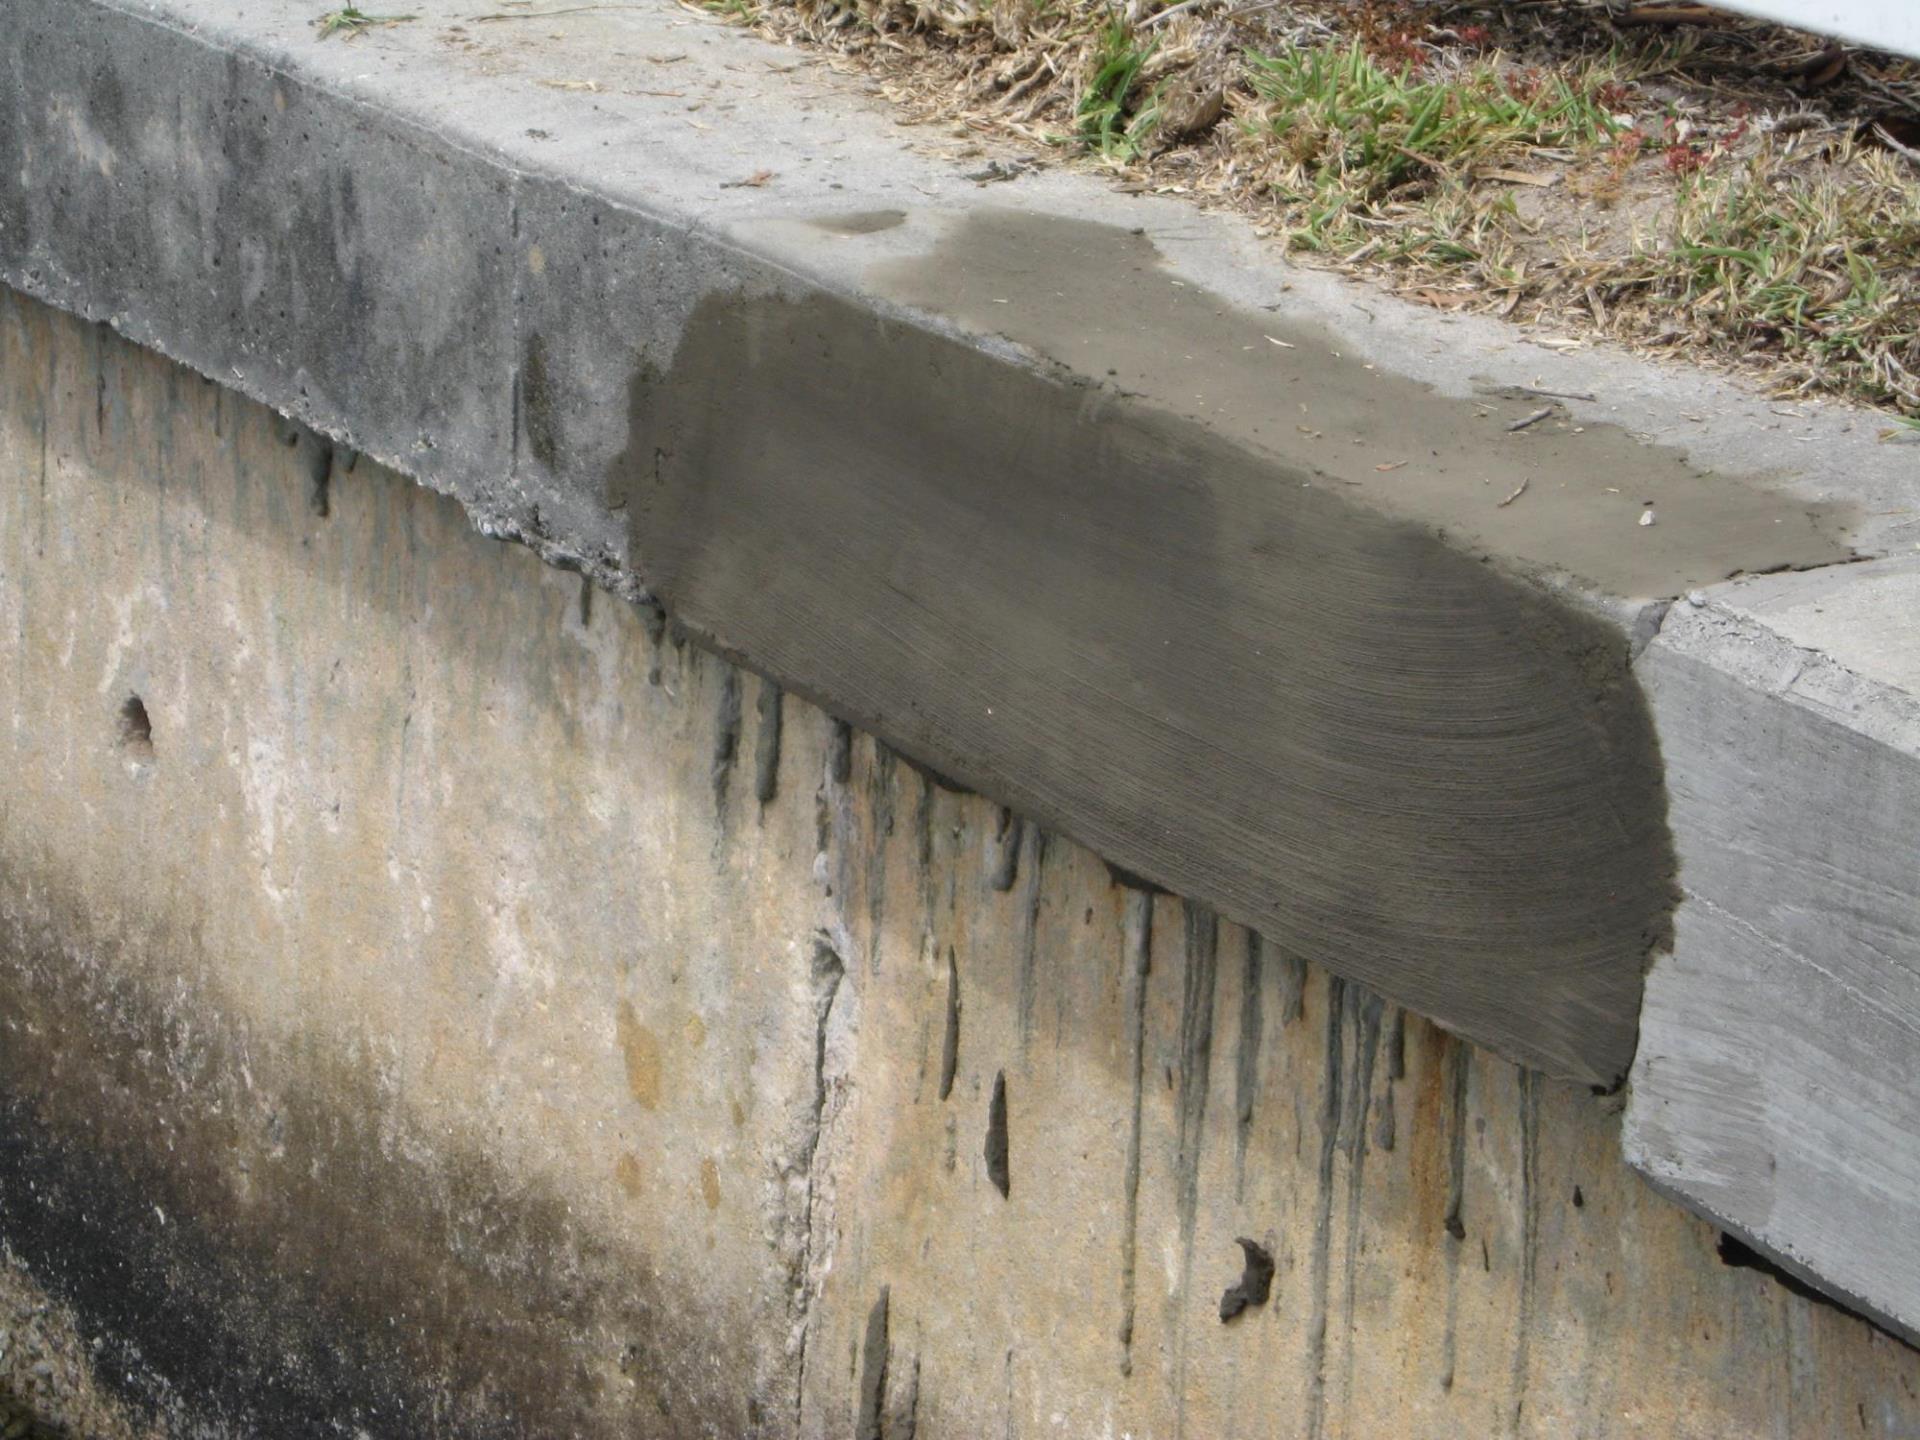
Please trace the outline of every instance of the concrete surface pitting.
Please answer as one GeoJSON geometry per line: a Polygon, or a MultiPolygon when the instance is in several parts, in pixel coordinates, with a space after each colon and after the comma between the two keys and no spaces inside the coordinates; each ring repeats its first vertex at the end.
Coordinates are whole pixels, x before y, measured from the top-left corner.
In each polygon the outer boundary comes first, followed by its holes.
{"type": "Polygon", "coordinates": [[[1645,1437],[1898,1434],[1920,1427],[1913,1354],[1859,1320],[1721,1261],[1714,1230],[1654,1194],[1620,1159],[1618,1103],[1512,1065],[1190,902],[1124,882],[1090,851],[939,779],[681,638],[662,618],[475,532],[457,505],[99,328],[0,290],[0,635],[0,976],[0,1325],[34,1344],[5,1356],[57,1367],[33,1406],[85,1437],[568,1436],[591,1440],[976,1440],[979,1436],[1645,1437]],[[1249,1239],[1274,1267],[1228,1324],[1221,1297],[1249,1277],[1249,1239]],[[82,1423],[87,1375],[124,1430],[82,1423]]]}
{"type": "MultiPolygon", "coordinates": [[[[1800,1266],[1900,1324],[1917,1309],[1901,1278],[1857,1261],[1905,1241],[1913,1211],[1875,1189],[1822,1192],[1816,1237],[1759,1187],[1729,1203],[1721,1175],[1910,1139],[1910,1085],[1849,1085],[1868,1065],[1834,996],[1869,995],[1892,1036],[1913,1030],[1916,883],[1889,876],[1872,926],[1841,905],[1788,979],[1745,958],[1780,915],[1764,907],[1728,933],[1685,919],[1717,903],[1687,877],[1732,868],[1731,894],[1768,896],[1805,856],[1768,855],[1727,818],[1770,796],[1822,810],[1859,769],[1770,792],[1794,754],[1755,752],[1758,789],[1731,793],[1690,730],[1709,708],[1734,746],[1786,732],[1804,697],[1753,683],[1725,629],[1687,633],[1709,653],[1712,698],[1662,700],[1666,603],[1684,590],[1718,616],[1727,573],[1905,553],[1920,537],[1911,460],[1843,411],[1789,411],[1699,374],[1529,346],[1486,322],[1419,314],[1271,264],[1246,228],[1060,175],[1019,179],[989,197],[1027,219],[981,217],[978,191],[888,127],[839,80],[664,6],[527,21],[474,19],[445,0],[351,45],[320,42],[293,0],[14,0],[0,107],[0,273],[14,286],[118,330],[459,498],[487,534],[511,535],[631,599],[658,583],[687,630],[959,779],[1089,840],[1125,868],[1219,907],[1523,1060],[1602,1086],[1619,1078],[1631,1049],[1642,967],[1669,936],[1659,889],[1662,789],[1694,797],[1667,817],[1683,886],[1672,974],[1714,972],[1754,986],[1754,1016],[1792,1015],[1858,1108],[1751,1117],[1717,1059],[1642,1048],[1634,1112],[1715,1093],[1660,1161],[1662,1184],[1800,1266]],[[1107,443],[1144,415],[1189,459],[1218,447],[1222,491],[1256,497],[1255,470],[1282,481],[1240,535],[1169,528],[1155,623],[1088,633],[1075,606],[1111,579],[1084,569],[1138,550],[1149,510],[1089,512],[1081,539],[1114,521],[1119,542],[1052,588],[1025,571],[915,569],[877,527],[851,555],[810,552],[818,597],[853,572],[890,590],[898,615],[943,621],[939,655],[888,653],[821,607],[764,603],[787,555],[741,570],[762,512],[708,511],[705,531],[644,523],[702,500],[667,446],[630,431],[634,393],[672,398],[716,336],[689,319],[841,304],[875,315],[862,350],[840,329],[826,365],[756,368],[785,386],[871,372],[884,336],[948,337],[956,365],[998,365],[1029,418],[1075,393],[1107,443]],[[1245,658],[1291,599],[1267,573],[1220,557],[1346,514],[1345,544],[1286,578],[1317,587],[1288,670],[1262,674],[1245,658]],[[1355,716],[1419,717],[1427,691],[1455,698],[1465,731],[1361,753],[1355,716]],[[1427,834],[1419,873],[1388,843],[1336,894],[1313,865],[1344,825],[1397,842],[1427,834]],[[1405,628],[1443,572],[1463,585],[1461,641],[1415,645],[1405,628]],[[1028,267],[1022,225],[1063,236],[1052,215],[1111,227],[1074,231],[1087,266],[1028,267]],[[1244,646],[1209,672],[1163,666],[1176,639],[1226,642],[1249,620],[1244,646]],[[1235,730],[1247,694],[1287,698],[1314,722],[1235,730]],[[1567,942],[1526,959],[1482,922],[1516,903],[1518,928],[1567,942]],[[1502,401],[1565,395],[1564,417],[1509,432],[1502,401]],[[1026,625],[1062,643],[1023,654],[1006,646],[1006,608],[1024,601],[1026,625]],[[1136,793],[1111,806],[1109,749],[1122,734],[1136,793]],[[1209,772],[1255,779],[1226,814],[1209,772]],[[1025,707],[1018,735],[983,724],[992,706],[1025,707]],[[1517,811],[1551,853],[1523,854],[1517,811]],[[1562,696],[1565,723],[1539,713],[1543,690],[1562,696]],[[1868,979],[1822,988],[1854,964],[1868,979]],[[633,502],[657,473],[655,508],[633,502]]],[[[854,397],[800,486],[917,460],[891,415],[854,397]]],[[[1831,824],[1812,859],[1833,874],[1877,873],[1863,832],[1831,824]]],[[[973,512],[974,539],[1016,544],[1036,516],[1013,505],[973,512]]],[[[792,426],[806,398],[774,389],[741,410],[792,426]]],[[[906,531],[937,525],[947,496],[922,487],[906,531]]],[[[1841,585],[1847,608],[1883,616],[1886,592],[1841,585]]],[[[1719,981],[1672,1011],[1683,1036],[1719,981]]],[[[1730,1043],[1757,1055],[1776,1037],[1740,1029],[1730,1043]]],[[[757,502],[777,466],[742,473],[757,502]]]]}

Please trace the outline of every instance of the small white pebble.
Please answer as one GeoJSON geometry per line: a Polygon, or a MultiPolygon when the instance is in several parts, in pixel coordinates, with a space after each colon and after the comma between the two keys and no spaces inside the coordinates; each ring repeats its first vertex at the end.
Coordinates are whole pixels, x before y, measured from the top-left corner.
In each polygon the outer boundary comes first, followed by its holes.
{"type": "Polygon", "coordinates": [[[1652,526],[1655,522],[1655,515],[1652,508],[1648,508],[1643,511],[1638,520],[1638,524],[1643,527],[1652,526]]]}

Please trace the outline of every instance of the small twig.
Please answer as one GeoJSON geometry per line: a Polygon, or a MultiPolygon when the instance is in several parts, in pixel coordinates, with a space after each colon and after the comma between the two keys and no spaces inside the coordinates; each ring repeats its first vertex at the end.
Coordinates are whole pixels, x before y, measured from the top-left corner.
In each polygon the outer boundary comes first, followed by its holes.
{"type": "Polygon", "coordinates": [[[1711,24],[1724,23],[1729,17],[1704,5],[1677,5],[1644,9],[1630,9],[1611,17],[1614,24],[1632,26],[1642,25],[1657,26],[1684,24],[1711,24]]]}
{"type": "Polygon", "coordinates": [[[537,19],[608,10],[640,10],[657,8],[650,5],[631,3],[600,3],[537,11],[494,12],[469,17],[469,23],[484,23],[496,21],[537,19]]]}
{"type": "Polygon", "coordinates": [[[1516,385],[1504,387],[1512,393],[1545,398],[1575,400],[1590,402],[1597,402],[1597,396],[1590,392],[1561,392],[1534,387],[1516,385]]]}
{"type": "Polygon", "coordinates": [[[1514,490],[1503,499],[1495,503],[1497,508],[1504,508],[1510,505],[1526,491],[1530,483],[1530,477],[1525,477],[1514,490]]]}
{"type": "Polygon", "coordinates": [[[1157,12],[1140,22],[1136,29],[1143,31],[1151,28],[1178,15],[1192,11],[1203,5],[1210,4],[1213,0],[1180,0],[1180,2],[1164,10],[1157,12]]]}
{"type": "Polygon", "coordinates": [[[1913,162],[1920,163],[1920,151],[1899,141],[1880,123],[1876,121],[1872,128],[1876,137],[1891,150],[1913,162]]]}
{"type": "Polygon", "coordinates": [[[1508,423],[1504,428],[1509,432],[1515,432],[1523,430],[1553,415],[1555,407],[1545,406],[1517,420],[1508,423]]]}

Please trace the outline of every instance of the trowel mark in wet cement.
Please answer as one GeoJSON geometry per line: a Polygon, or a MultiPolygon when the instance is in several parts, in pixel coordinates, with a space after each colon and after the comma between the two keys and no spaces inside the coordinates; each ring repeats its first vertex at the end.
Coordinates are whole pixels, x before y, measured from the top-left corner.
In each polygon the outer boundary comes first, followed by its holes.
{"type": "MultiPolygon", "coordinates": [[[[803,301],[712,296],[701,304],[666,375],[636,376],[628,453],[609,481],[629,517],[635,564],[681,625],[928,763],[1132,870],[1200,900],[1463,1031],[1585,1081],[1610,1084],[1630,1058],[1644,959],[1668,935],[1672,866],[1657,752],[1621,634],[1558,596],[1438,541],[1426,524],[1359,509],[1311,468],[1283,463],[1213,429],[1029,372],[959,342],[819,294],[803,301]]],[[[885,758],[874,772],[877,824],[892,804],[885,758]]],[[[877,915],[885,879],[873,872],[868,897],[877,915]]]]}

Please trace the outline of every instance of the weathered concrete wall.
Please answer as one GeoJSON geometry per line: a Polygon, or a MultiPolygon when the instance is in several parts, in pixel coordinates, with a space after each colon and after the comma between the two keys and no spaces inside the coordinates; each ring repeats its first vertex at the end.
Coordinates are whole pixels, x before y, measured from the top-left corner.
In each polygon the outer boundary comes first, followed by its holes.
{"type": "Polygon", "coordinates": [[[99,1371],[175,1434],[834,1436],[1898,1435],[1920,1428],[1914,1352],[1715,1253],[1715,1233],[1648,1190],[1620,1161],[1615,1103],[1517,1070],[1168,897],[1119,886],[1094,857],[954,792],[520,549],[480,538],[454,506],[110,335],[8,294],[0,316],[0,1240],[98,1349],[99,1371]],[[1241,1275],[1241,1235],[1275,1256],[1272,1300],[1223,1325],[1220,1294],[1241,1275]],[[996,1087],[1004,1089],[1004,1197],[988,1158],[996,1087]]]}

